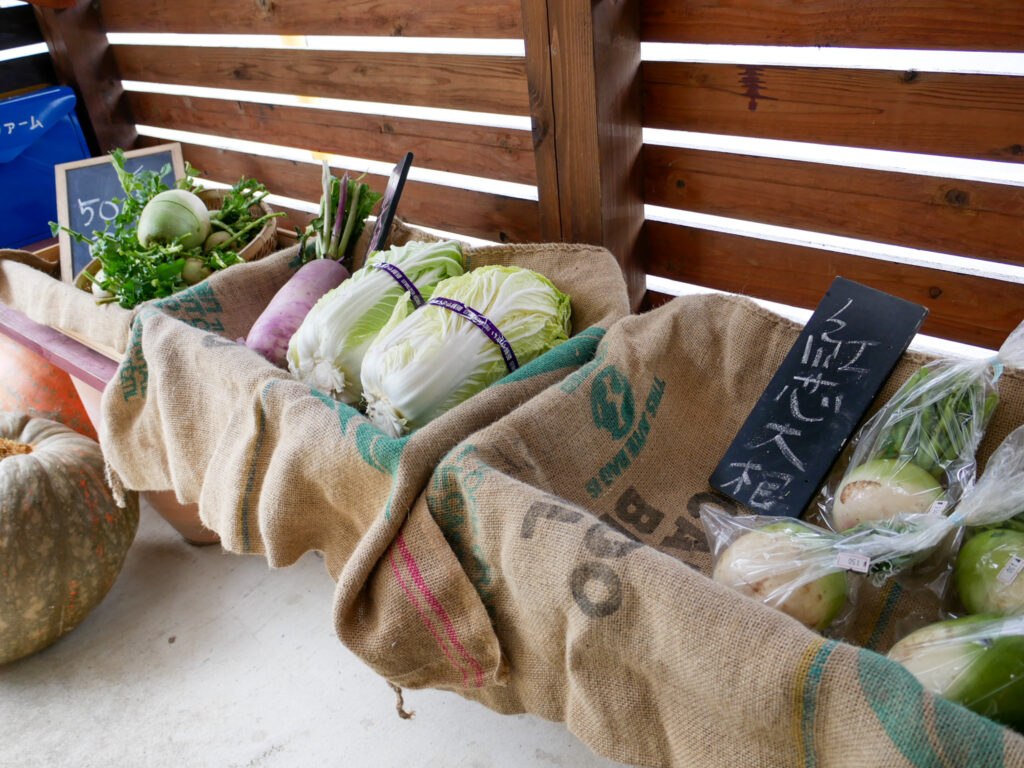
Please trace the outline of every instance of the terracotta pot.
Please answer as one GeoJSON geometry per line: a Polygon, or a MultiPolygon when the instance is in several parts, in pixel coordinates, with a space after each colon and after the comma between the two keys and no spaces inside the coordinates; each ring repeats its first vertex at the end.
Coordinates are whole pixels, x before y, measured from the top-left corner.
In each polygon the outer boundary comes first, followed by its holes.
{"type": "MultiPolygon", "coordinates": [[[[139,495],[189,543],[195,545],[215,544],[220,541],[218,534],[205,527],[200,520],[198,503],[183,504],[177,501],[174,491],[167,491],[142,491],[139,495]]],[[[93,424],[98,424],[101,416],[100,402],[102,393],[84,382],[74,377],[70,377],[85,410],[93,424]]]]}

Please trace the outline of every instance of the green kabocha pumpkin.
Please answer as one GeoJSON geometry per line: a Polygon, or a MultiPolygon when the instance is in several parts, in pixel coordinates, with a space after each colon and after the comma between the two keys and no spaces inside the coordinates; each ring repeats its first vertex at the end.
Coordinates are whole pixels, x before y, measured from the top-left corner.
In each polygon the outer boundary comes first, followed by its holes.
{"type": "Polygon", "coordinates": [[[119,574],[138,527],[139,514],[136,494],[127,494],[126,507],[118,507],[105,480],[103,457],[98,443],[57,422],[21,414],[0,412],[0,665],[41,650],[75,628],[105,596],[119,574]]]}

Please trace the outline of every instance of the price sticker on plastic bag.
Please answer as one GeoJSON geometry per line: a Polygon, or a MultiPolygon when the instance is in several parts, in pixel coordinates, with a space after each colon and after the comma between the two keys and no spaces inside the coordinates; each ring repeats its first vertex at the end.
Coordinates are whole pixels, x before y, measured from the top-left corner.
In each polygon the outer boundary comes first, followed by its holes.
{"type": "Polygon", "coordinates": [[[836,563],[837,567],[847,570],[866,574],[869,570],[871,561],[869,557],[852,553],[841,553],[837,553],[836,563]]]}
{"type": "Polygon", "coordinates": [[[1014,555],[1009,560],[997,576],[997,580],[1008,586],[1013,584],[1013,583],[1024,568],[1024,558],[1014,555]]]}

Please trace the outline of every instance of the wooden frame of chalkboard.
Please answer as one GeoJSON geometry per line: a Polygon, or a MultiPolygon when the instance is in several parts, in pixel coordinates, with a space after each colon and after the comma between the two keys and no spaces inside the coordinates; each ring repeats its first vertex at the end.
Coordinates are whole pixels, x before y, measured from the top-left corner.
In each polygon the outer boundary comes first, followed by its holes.
{"type": "MultiPolygon", "coordinates": [[[[101,222],[109,222],[119,211],[111,201],[112,197],[123,197],[124,193],[109,155],[55,165],[58,221],[61,226],[90,235],[104,228],[97,225],[101,222]]],[[[166,164],[170,164],[172,178],[164,177],[168,185],[185,176],[185,166],[180,142],[125,151],[125,169],[133,172],[141,168],[158,171],[166,164]]],[[[60,268],[62,281],[71,283],[91,260],[88,243],[77,243],[63,228],[58,234],[60,253],[60,268]]]]}

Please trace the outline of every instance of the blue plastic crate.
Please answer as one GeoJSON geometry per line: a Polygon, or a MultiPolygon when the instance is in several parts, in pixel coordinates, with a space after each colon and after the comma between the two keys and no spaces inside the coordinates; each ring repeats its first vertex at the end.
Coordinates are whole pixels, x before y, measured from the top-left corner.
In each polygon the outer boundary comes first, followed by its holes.
{"type": "Polygon", "coordinates": [[[3,192],[0,204],[0,247],[20,248],[51,237],[49,222],[57,220],[57,208],[54,165],[89,158],[89,149],[74,111],[76,100],[74,92],[68,87],[55,86],[0,100],[0,188],[3,192]]]}

